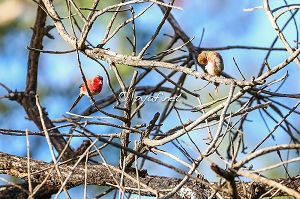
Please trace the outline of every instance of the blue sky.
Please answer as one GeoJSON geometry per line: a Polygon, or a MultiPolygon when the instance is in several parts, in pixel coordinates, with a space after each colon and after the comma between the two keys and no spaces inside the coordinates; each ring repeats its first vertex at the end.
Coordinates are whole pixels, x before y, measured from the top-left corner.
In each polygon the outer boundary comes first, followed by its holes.
{"type": "MultiPolygon", "coordinates": [[[[194,1],[182,1],[183,11],[173,10],[173,14],[190,38],[195,37],[193,44],[198,45],[203,28],[205,28],[205,33],[201,47],[216,47],[232,45],[245,45],[266,47],[270,46],[276,35],[262,9],[251,12],[244,12],[243,9],[262,5],[262,1],[243,0],[238,2],[233,0],[222,1],[218,0],[207,1],[201,0],[194,1]]],[[[46,107],[50,117],[54,119],[62,116],[69,108],[78,93],[81,78],[76,59],[76,53],[64,55],[56,55],[42,54],[40,61],[39,76],[39,88],[42,105],[46,107]]],[[[27,58],[28,52],[26,48],[30,43],[31,31],[27,29],[20,29],[11,33],[3,38],[3,48],[0,53],[0,81],[13,90],[24,90],[24,83],[26,79],[27,58]]],[[[235,50],[221,51],[225,64],[225,72],[240,80],[240,75],[232,60],[233,56],[237,61],[241,70],[247,79],[256,76],[267,51],[245,50],[235,50]]],[[[5,100],[1,100],[0,102],[9,107],[9,113],[0,113],[0,128],[28,129],[34,131],[38,129],[31,122],[25,119],[25,112],[16,103],[5,100]]],[[[139,46],[150,38],[159,23],[162,16],[161,12],[155,5],[148,13],[136,21],[137,31],[140,31],[138,43],[139,46]]],[[[245,126],[247,144],[252,145],[256,143],[268,132],[262,121],[258,119],[258,112],[252,113],[249,118],[256,122],[254,126],[250,121],[245,126]]],[[[288,67],[278,73],[274,78],[284,75],[287,70],[290,75],[286,83],[281,89],[281,93],[300,93],[300,69],[292,62],[288,67]]],[[[0,135],[0,151],[18,155],[24,155],[26,145],[24,137],[13,137],[0,135]]],[[[124,35],[130,35],[130,26],[121,33],[107,45],[111,50],[121,53],[127,53],[129,44],[124,42],[124,35]]],[[[38,152],[33,154],[35,159],[50,161],[49,153],[45,139],[30,137],[31,145],[39,148],[38,152]]],[[[93,61],[81,55],[82,64],[87,77],[97,74],[104,74],[103,70],[93,61]]],[[[70,49],[54,30],[53,34],[58,39],[53,41],[45,38],[45,50],[65,50],[70,49]]],[[[269,60],[270,67],[274,67],[288,57],[288,53],[279,51],[272,54],[269,60]]],[[[101,26],[99,21],[89,37],[90,41],[97,43],[103,34],[105,26],[101,26]]],[[[275,134],[277,139],[274,141],[270,140],[264,146],[282,143],[288,143],[288,136],[279,128],[275,134]]],[[[149,111],[145,113],[144,121],[148,121],[161,106],[157,104],[146,104],[149,111]]],[[[201,81],[191,78],[185,83],[185,88],[196,89],[207,83],[201,81]]],[[[290,42],[296,40],[295,26],[291,22],[285,32],[290,42]]],[[[161,33],[173,33],[168,23],[162,30],[154,46],[167,39],[161,33]]],[[[153,73],[141,84],[148,85],[162,78],[153,73]]],[[[175,112],[169,121],[165,122],[163,129],[166,130],[174,125],[173,121],[178,119],[175,112]]],[[[204,102],[209,100],[208,93],[213,87],[209,86],[201,93],[201,97],[204,102]]],[[[254,163],[258,167],[266,165],[273,158],[269,156],[266,160],[260,159],[254,163]]],[[[85,98],[75,110],[79,110],[89,105],[89,101],[85,98]]],[[[182,120],[194,119],[199,115],[183,114],[182,120]]],[[[218,96],[226,96],[229,88],[221,85],[222,89],[218,96]]],[[[155,173],[158,167],[146,164],[149,173],[155,173]]],[[[295,104],[296,100],[280,100],[285,104],[291,106],[295,104]]],[[[160,173],[166,176],[171,176],[175,173],[162,169],[160,173]]],[[[110,93],[109,89],[105,88],[102,94],[96,98],[101,98],[110,93]]],[[[295,123],[300,118],[295,115],[290,115],[290,121],[295,123]]],[[[281,24],[291,15],[287,14],[282,17],[281,24]]],[[[206,176],[210,179],[216,179],[214,174],[210,173],[206,176]]],[[[274,47],[284,47],[279,40],[274,47]]],[[[5,90],[0,87],[0,96],[5,95],[5,90]]],[[[271,120],[267,120],[272,130],[274,124],[271,120]]],[[[74,147],[80,144],[79,139],[73,143],[74,147]]],[[[283,1],[276,1],[276,5],[283,5],[283,1]]],[[[155,52],[156,48],[151,48],[149,52],[155,52]]],[[[143,8],[136,6],[136,12],[143,8]]],[[[205,163],[200,169],[209,166],[205,163]]],[[[196,103],[192,98],[189,103],[196,103]]],[[[197,134],[193,134],[194,138],[198,139],[197,134]]],[[[172,148],[169,144],[165,150],[172,148]]],[[[296,0],[288,3],[298,3],[296,0]]],[[[287,110],[282,110],[285,115],[287,110]]],[[[107,127],[101,130],[109,130],[107,127]]],[[[177,42],[177,46],[182,44],[177,42]]],[[[280,118],[274,115],[278,120],[280,118]]]]}

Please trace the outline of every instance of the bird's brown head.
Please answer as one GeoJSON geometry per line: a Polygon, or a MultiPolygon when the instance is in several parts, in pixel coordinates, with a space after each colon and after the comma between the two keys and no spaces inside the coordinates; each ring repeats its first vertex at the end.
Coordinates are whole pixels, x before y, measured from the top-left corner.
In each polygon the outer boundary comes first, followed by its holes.
{"type": "Polygon", "coordinates": [[[207,57],[207,51],[203,51],[198,55],[198,59],[197,57],[199,64],[204,66],[207,65],[208,62],[207,57]]]}

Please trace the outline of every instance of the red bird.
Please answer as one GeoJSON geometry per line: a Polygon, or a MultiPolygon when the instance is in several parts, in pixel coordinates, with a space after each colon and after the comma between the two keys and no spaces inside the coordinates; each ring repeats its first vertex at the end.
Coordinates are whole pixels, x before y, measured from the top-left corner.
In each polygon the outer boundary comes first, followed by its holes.
{"type": "MultiPolygon", "coordinates": [[[[102,89],[103,85],[103,77],[99,75],[98,75],[94,77],[93,78],[86,81],[87,84],[91,95],[96,95],[100,93],[102,89]]],[[[80,85],[80,93],[79,95],[71,107],[69,111],[71,111],[77,104],[84,95],[89,96],[88,91],[84,83],[80,85]]]]}

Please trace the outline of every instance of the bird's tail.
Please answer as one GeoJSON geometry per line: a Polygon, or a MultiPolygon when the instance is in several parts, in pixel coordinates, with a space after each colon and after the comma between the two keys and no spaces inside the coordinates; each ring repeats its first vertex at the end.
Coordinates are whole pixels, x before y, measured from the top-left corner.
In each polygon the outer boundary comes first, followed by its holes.
{"type": "Polygon", "coordinates": [[[218,88],[220,84],[216,82],[214,82],[215,89],[213,90],[215,90],[215,94],[219,93],[218,92],[218,88]]]}
{"type": "Polygon", "coordinates": [[[69,111],[70,112],[77,104],[83,96],[83,94],[80,94],[74,102],[69,111]]]}

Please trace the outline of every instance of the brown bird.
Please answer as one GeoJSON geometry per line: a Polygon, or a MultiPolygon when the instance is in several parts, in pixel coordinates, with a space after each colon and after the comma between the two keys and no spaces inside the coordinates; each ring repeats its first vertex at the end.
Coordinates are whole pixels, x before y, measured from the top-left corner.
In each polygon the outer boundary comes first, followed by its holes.
{"type": "MultiPolygon", "coordinates": [[[[205,68],[208,74],[219,77],[224,69],[224,65],[222,57],[218,52],[214,51],[202,51],[198,56],[198,61],[200,65],[205,66],[205,68]]],[[[215,89],[216,94],[218,91],[218,89],[219,83],[215,82],[214,81],[215,89]]]]}

